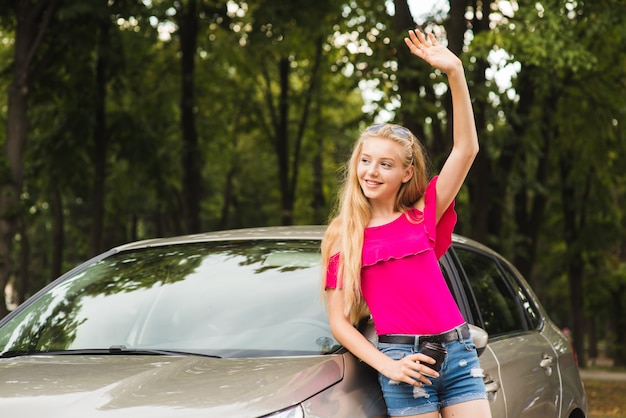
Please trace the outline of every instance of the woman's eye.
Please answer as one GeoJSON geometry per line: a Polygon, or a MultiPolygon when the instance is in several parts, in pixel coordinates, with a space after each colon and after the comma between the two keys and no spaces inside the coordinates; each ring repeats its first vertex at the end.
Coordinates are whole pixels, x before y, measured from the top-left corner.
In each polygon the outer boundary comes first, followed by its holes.
{"type": "Polygon", "coordinates": [[[360,162],[365,164],[370,162],[369,161],[367,158],[366,158],[361,158],[360,162]]]}
{"type": "Polygon", "coordinates": [[[392,167],[391,163],[387,162],[382,162],[381,165],[385,168],[390,168],[392,167]]]}

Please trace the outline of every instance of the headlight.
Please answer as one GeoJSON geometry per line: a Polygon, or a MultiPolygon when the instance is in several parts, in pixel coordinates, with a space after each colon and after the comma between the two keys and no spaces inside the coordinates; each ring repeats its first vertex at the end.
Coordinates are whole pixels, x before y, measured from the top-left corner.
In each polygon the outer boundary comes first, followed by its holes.
{"type": "Polygon", "coordinates": [[[293,407],[277,412],[265,416],[262,418],[304,418],[304,413],[300,405],[296,405],[298,406],[293,407]]]}

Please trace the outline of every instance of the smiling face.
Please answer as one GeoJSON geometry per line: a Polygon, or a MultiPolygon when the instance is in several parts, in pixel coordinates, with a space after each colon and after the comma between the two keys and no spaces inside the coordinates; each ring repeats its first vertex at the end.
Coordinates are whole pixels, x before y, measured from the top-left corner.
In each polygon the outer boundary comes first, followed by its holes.
{"type": "Polygon", "coordinates": [[[413,174],[412,166],[405,167],[402,155],[402,146],[398,143],[391,139],[376,137],[371,137],[363,141],[357,169],[357,174],[360,186],[364,194],[370,201],[375,200],[381,203],[394,203],[398,192],[402,184],[410,180],[413,174]]]}

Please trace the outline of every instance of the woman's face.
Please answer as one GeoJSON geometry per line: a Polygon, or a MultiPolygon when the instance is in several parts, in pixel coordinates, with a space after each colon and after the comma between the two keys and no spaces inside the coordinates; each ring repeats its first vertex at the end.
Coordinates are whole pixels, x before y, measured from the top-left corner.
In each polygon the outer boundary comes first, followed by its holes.
{"type": "Polygon", "coordinates": [[[357,167],[357,175],[362,190],[365,196],[370,200],[374,200],[395,202],[396,196],[401,185],[409,180],[413,174],[412,166],[405,168],[403,162],[401,145],[390,139],[376,137],[372,137],[365,140],[363,143],[357,167]]]}

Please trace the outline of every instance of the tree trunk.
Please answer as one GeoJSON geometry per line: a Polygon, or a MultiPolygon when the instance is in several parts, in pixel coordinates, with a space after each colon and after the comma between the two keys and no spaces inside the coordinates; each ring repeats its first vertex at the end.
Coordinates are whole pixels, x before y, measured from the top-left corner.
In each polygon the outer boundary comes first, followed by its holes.
{"type": "MultiPolygon", "coordinates": [[[[422,84],[417,72],[420,71],[429,72],[428,65],[412,55],[404,43],[403,39],[406,35],[408,30],[414,29],[416,25],[409,8],[407,0],[394,0],[395,12],[392,23],[394,31],[398,36],[398,41],[396,57],[398,64],[398,84],[399,92],[402,98],[402,106],[398,112],[398,122],[401,123],[414,133],[419,140],[426,146],[427,138],[424,122],[425,114],[415,115],[424,106],[420,106],[420,101],[435,101],[431,85],[422,84]],[[426,90],[426,98],[418,97],[418,93],[422,87],[426,90]]],[[[440,148],[442,132],[439,119],[433,117],[432,124],[432,146],[428,147],[430,155],[435,156],[440,155],[440,148]]]]}
{"type": "MultiPolygon", "coordinates": [[[[516,252],[514,263],[524,277],[533,285],[532,272],[536,258],[537,247],[548,200],[546,194],[539,192],[533,184],[546,184],[548,176],[548,159],[550,149],[549,145],[555,140],[556,134],[548,112],[544,112],[544,119],[542,123],[542,138],[541,151],[536,157],[538,161],[536,170],[531,177],[527,171],[525,187],[520,188],[515,197],[516,204],[514,208],[517,231],[523,234],[524,238],[519,244],[520,250],[516,252]],[[534,192],[530,201],[529,195],[534,192]]],[[[548,102],[547,108],[556,108],[556,95],[553,95],[548,102]]],[[[523,158],[528,158],[527,153],[523,158]]]]}
{"type": "Polygon", "coordinates": [[[17,0],[12,3],[16,19],[13,71],[13,78],[8,88],[7,135],[4,145],[4,155],[0,164],[0,287],[2,298],[0,298],[0,318],[7,314],[7,308],[4,302],[4,289],[13,271],[11,258],[13,241],[19,220],[20,209],[19,204],[23,181],[23,156],[27,140],[28,126],[27,108],[29,92],[32,80],[30,78],[33,63],[41,42],[54,12],[56,2],[52,0],[41,0],[33,4],[27,0],[17,0]]]}
{"type": "Polygon", "coordinates": [[[307,126],[309,122],[311,109],[317,88],[320,75],[321,62],[323,58],[324,39],[319,35],[316,39],[315,55],[313,58],[313,64],[309,78],[310,82],[305,92],[304,103],[298,125],[298,129],[296,133],[294,151],[291,160],[291,177],[289,185],[289,190],[291,190],[290,197],[289,209],[291,213],[290,222],[283,225],[289,225],[293,223],[293,214],[295,203],[297,186],[300,170],[301,152],[307,126]]]}
{"type": "Polygon", "coordinates": [[[279,62],[279,83],[280,87],[279,106],[279,111],[275,135],[276,135],[275,143],[278,160],[279,174],[279,182],[281,190],[281,219],[282,225],[289,225],[293,223],[293,192],[290,187],[289,158],[290,153],[288,125],[289,117],[289,83],[290,63],[288,58],[281,58],[279,62]]]}
{"type": "Polygon", "coordinates": [[[64,225],[63,202],[63,198],[61,192],[57,186],[52,186],[54,187],[51,200],[51,208],[53,216],[52,235],[52,258],[50,279],[52,280],[58,277],[62,274],[63,260],[64,236],[64,225]]]}
{"type": "Polygon", "coordinates": [[[323,152],[324,148],[324,142],[323,137],[319,137],[312,162],[313,182],[312,199],[313,219],[313,223],[318,224],[324,224],[328,222],[328,211],[326,207],[326,202],[324,194],[323,180],[324,176],[323,152]]]}
{"type": "Polygon", "coordinates": [[[583,274],[584,267],[583,262],[583,251],[580,242],[581,237],[580,232],[584,227],[584,216],[577,212],[578,202],[586,200],[577,198],[575,189],[571,182],[570,175],[573,169],[573,159],[564,154],[559,161],[561,180],[561,193],[564,230],[563,234],[567,248],[567,253],[565,270],[568,276],[569,294],[569,305],[570,319],[573,336],[573,345],[578,357],[580,367],[585,367],[586,363],[584,348],[584,334],[585,330],[584,315],[583,274]]]}
{"type": "Polygon", "coordinates": [[[95,256],[103,251],[104,210],[106,189],[105,187],[107,172],[106,164],[107,158],[108,140],[106,126],[106,110],[105,106],[106,100],[106,56],[108,52],[108,41],[109,27],[107,22],[101,24],[97,49],[96,78],[95,82],[96,86],[95,113],[94,136],[94,145],[92,158],[94,163],[94,174],[92,188],[92,215],[91,238],[91,255],[95,256]]]}
{"type": "Polygon", "coordinates": [[[224,186],[223,195],[223,206],[222,204],[220,219],[218,225],[218,229],[226,229],[229,224],[229,216],[233,201],[234,197],[234,184],[235,176],[237,172],[235,166],[231,166],[227,172],[224,186]]]}
{"type": "Polygon", "coordinates": [[[182,77],[181,90],[181,125],[183,137],[183,212],[185,233],[197,233],[201,231],[200,212],[201,186],[201,161],[194,113],[195,101],[195,60],[199,21],[197,0],[192,0],[181,3],[179,23],[182,77]]]}
{"type": "Polygon", "coordinates": [[[570,261],[568,268],[569,288],[570,316],[572,325],[573,339],[573,345],[578,357],[579,367],[585,367],[586,363],[586,358],[584,350],[584,333],[585,329],[584,322],[584,312],[583,308],[584,304],[583,290],[583,264],[580,257],[573,257],[570,261]]]}
{"type": "Polygon", "coordinates": [[[26,300],[29,294],[30,286],[31,288],[29,271],[30,259],[30,244],[24,220],[22,216],[19,223],[19,227],[21,238],[19,248],[19,272],[18,274],[20,278],[18,290],[18,304],[20,304],[26,300]]]}
{"type": "Polygon", "coordinates": [[[614,362],[614,366],[618,367],[622,367],[626,366],[626,333],[623,331],[626,330],[626,318],[624,314],[626,307],[625,301],[626,297],[626,285],[622,284],[612,294],[612,303],[613,307],[612,312],[617,313],[612,317],[615,324],[613,328],[615,330],[610,337],[607,334],[607,342],[613,342],[610,345],[610,349],[614,362]]]}
{"type": "MultiPolygon", "coordinates": [[[[592,362],[596,360],[599,355],[597,334],[596,319],[595,317],[586,317],[588,341],[587,358],[588,362],[592,362]]],[[[593,365],[593,363],[590,364],[593,365]]]]}
{"type": "Polygon", "coordinates": [[[4,147],[4,155],[1,168],[0,201],[0,286],[2,296],[0,306],[0,319],[8,313],[4,296],[4,290],[13,272],[12,254],[13,242],[16,233],[19,220],[20,206],[19,198],[23,181],[22,177],[23,163],[22,159],[24,146],[27,136],[27,106],[28,86],[24,76],[16,74],[14,80],[8,89],[8,97],[7,137],[4,147]]]}
{"type": "MultiPolygon", "coordinates": [[[[463,53],[464,40],[467,27],[467,21],[465,15],[467,6],[466,2],[458,1],[450,1],[450,10],[448,18],[445,23],[445,27],[447,34],[447,43],[448,49],[460,58],[463,53]]],[[[453,140],[453,114],[452,99],[450,90],[448,88],[442,100],[446,111],[446,131],[445,133],[442,152],[447,156],[448,152],[452,148],[453,140]]],[[[480,76],[480,66],[476,66],[479,70],[475,71],[476,75],[480,76]]]]}
{"type": "MultiPolygon", "coordinates": [[[[546,184],[548,173],[548,163],[549,145],[554,139],[554,134],[550,113],[545,111],[545,117],[541,122],[541,151],[531,156],[538,159],[537,169],[533,172],[522,171],[525,180],[514,193],[514,215],[516,230],[523,239],[517,245],[520,250],[516,251],[513,262],[525,278],[532,284],[532,275],[541,228],[541,222],[544,216],[547,203],[547,196],[537,191],[533,184],[546,184]],[[527,200],[532,193],[532,201],[527,200]]],[[[538,99],[533,81],[540,69],[532,66],[525,66],[518,76],[516,90],[520,97],[518,104],[511,112],[510,124],[512,131],[511,139],[504,145],[498,164],[498,176],[491,181],[497,187],[496,196],[503,196],[509,183],[509,178],[516,161],[523,161],[530,157],[519,143],[528,137],[528,130],[532,129],[531,116],[532,109],[536,106],[544,106],[550,109],[555,108],[557,95],[553,92],[546,100],[545,104],[536,103],[538,99]]],[[[497,235],[501,232],[499,227],[495,225],[489,229],[490,234],[497,235]]],[[[522,162],[521,166],[529,166],[522,162]]],[[[497,219],[503,219],[500,214],[497,219]]],[[[491,218],[497,217],[492,214],[491,218]]]]}
{"type": "MultiPolygon", "coordinates": [[[[491,212],[502,207],[498,205],[493,205],[493,190],[490,186],[492,182],[493,172],[489,155],[490,144],[483,142],[479,154],[474,162],[466,182],[469,193],[470,202],[467,208],[470,214],[471,223],[459,223],[458,232],[469,236],[482,242],[488,242],[490,222],[501,222],[501,216],[491,216],[491,212]],[[467,224],[467,230],[462,229],[467,224]]],[[[451,50],[460,56],[462,55],[467,24],[465,16],[466,9],[461,2],[454,2],[450,1],[450,18],[446,27],[452,39],[451,50]]],[[[487,132],[487,120],[486,109],[490,106],[487,94],[478,95],[483,89],[477,88],[471,93],[474,110],[476,127],[479,136],[487,132]]],[[[474,37],[489,30],[489,16],[492,0],[481,2],[482,13],[475,13],[472,22],[474,37]]],[[[472,74],[467,74],[470,85],[481,86],[486,85],[486,71],[489,65],[486,57],[478,57],[472,74]]],[[[451,106],[447,108],[448,118],[448,125],[447,136],[451,138],[453,126],[452,117],[451,97],[449,93],[446,103],[451,106]]],[[[482,142],[480,136],[478,142],[482,142]]],[[[478,7],[474,4],[474,8],[478,7]]]]}

